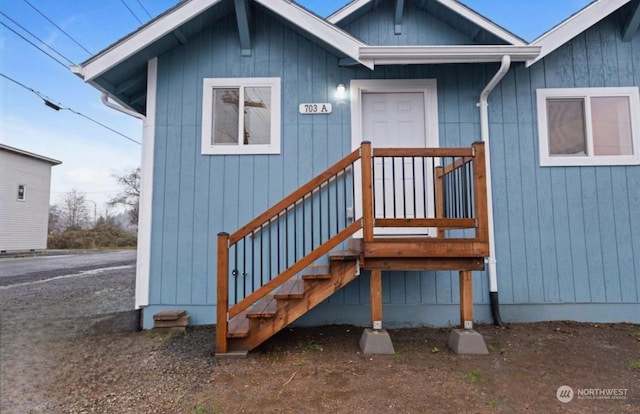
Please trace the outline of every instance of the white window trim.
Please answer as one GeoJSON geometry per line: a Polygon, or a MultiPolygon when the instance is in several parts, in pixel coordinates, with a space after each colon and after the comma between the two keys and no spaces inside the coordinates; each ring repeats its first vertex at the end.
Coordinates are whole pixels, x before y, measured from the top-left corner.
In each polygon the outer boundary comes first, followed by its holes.
{"type": "Polygon", "coordinates": [[[16,200],[20,202],[26,202],[26,185],[24,184],[18,184],[17,192],[16,196],[16,200]],[[20,187],[23,187],[23,196],[24,197],[20,198],[19,193],[20,195],[20,187]]]}
{"type": "MultiPolygon", "coordinates": [[[[607,88],[550,88],[537,90],[537,107],[539,151],[540,166],[601,166],[624,165],[640,165],[640,98],[639,87],[609,87],[607,88]],[[633,154],[620,156],[597,156],[593,155],[579,156],[549,156],[548,128],[546,102],[548,98],[586,98],[588,107],[589,98],[596,97],[614,97],[621,96],[629,98],[633,154]]],[[[592,142],[590,122],[587,122],[587,145],[591,148],[592,142]]]]}
{"type": "MultiPolygon", "coordinates": [[[[281,78],[205,78],[203,82],[202,132],[202,154],[211,155],[256,154],[280,154],[281,150],[281,78]],[[213,95],[212,90],[216,88],[233,87],[241,88],[266,86],[271,87],[271,118],[270,145],[245,145],[241,142],[237,145],[220,144],[216,145],[210,143],[213,131],[213,95]]],[[[240,113],[238,129],[243,130],[244,116],[240,113]]]]}

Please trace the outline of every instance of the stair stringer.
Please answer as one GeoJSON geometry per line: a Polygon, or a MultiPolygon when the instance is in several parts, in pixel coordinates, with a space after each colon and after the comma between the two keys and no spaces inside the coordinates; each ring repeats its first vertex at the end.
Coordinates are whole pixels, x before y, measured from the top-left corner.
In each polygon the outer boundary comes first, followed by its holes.
{"type": "Polygon", "coordinates": [[[250,351],[271,337],[332,295],[358,276],[358,263],[356,258],[347,260],[331,261],[330,268],[330,278],[322,280],[305,280],[304,297],[300,299],[277,299],[277,310],[275,316],[268,318],[249,319],[249,331],[247,336],[243,338],[228,338],[229,351],[250,351]]]}

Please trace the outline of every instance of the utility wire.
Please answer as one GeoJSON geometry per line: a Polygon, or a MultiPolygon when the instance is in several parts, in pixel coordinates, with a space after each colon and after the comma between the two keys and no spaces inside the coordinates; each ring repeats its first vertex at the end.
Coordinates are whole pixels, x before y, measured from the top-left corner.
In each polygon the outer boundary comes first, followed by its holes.
{"type": "Polygon", "coordinates": [[[74,65],[74,63],[64,55],[41,39],[33,33],[4,13],[0,11],[0,14],[26,32],[43,44],[48,48],[66,60],[70,65],[74,65]]]}
{"type": "Polygon", "coordinates": [[[126,3],[124,0],[120,0],[121,2],[127,9],[134,18],[138,21],[140,25],[143,25],[142,21],[138,18],[132,10],[126,3]]]}
{"type": "Polygon", "coordinates": [[[59,64],[66,69],[68,69],[67,65],[34,43],[10,27],[5,24],[5,23],[0,21],[0,25],[4,26],[5,27],[21,38],[25,41],[30,44],[37,49],[48,56],[59,64]]]}
{"type": "Polygon", "coordinates": [[[16,80],[0,72],[0,76],[16,84],[38,96],[40,98],[44,100],[46,105],[50,107],[55,110],[67,110],[86,119],[99,125],[115,133],[128,140],[137,144],[142,145],[140,142],[127,136],[120,132],[96,120],[73,109],[49,98],[45,95],[40,92],[35,90],[16,80]]]}
{"type": "Polygon", "coordinates": [[[24,0],[27,5],[28,5],[54,26],[60,31],[77,45],[90,55],[92,55],[92,53],[75,39],[68,33],[54,22],[41,11],[32,4],[27,0],[24,0]]]}
{"type": "Polygon", "coordinates": [[[137,2],[140,6],[145,12],[151,20],[152,17],[150,13],[148,11],[144,6],[141,1],[142,0],[136,0],[137,2]]]}

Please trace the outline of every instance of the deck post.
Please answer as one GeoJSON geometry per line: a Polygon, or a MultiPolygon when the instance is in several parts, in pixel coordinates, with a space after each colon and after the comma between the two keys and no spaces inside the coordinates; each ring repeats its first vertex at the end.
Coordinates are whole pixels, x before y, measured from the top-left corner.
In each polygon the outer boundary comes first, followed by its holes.
{"type": "Polygon", "coordinates": [[[373,195],[372,170],[372,153],[371,142],[365,140],[361,145],[361,165],[362,187],[362,200],[363,204],[362,208],[363,232],[363,238],[365,243],[373,240],[374,228],[373,195]]]}
{"type": "Polygon", "coordinates": [[[382,291],[381,274],[381,270],[375,269],[371,270],[370,283],[371,314],[372,328],[377,330],[382,329],[382,291]]]}
{"type": "Polygon", "coordinates": [[[473,329],[473,301],[472,278],[472,272],[469,270],[460,270],[459,275],[460,301],[460,324],[463,329],[473,329]]]}
{"type": "Polygon", "coordinates": [[[477,226],[476,233],[476,238],[483,242],[489,242],[489,236],[487,198],[487,178],[486,174],[485,145],[482,141],[471,144],[475,155],[474,156],[473,170],[474,176],[474,202],[476,209],[477,226]]]}
{"type": "Polygon", "coordinates": [[[228,351],[227,347],[228,325],[227,314],[228,316],[228,269],[229,255],[228,248],[229,234],[224,232],[218,233],[217,246],[217,311],[216,334],[216,354],[226,354],[228,351]]]}

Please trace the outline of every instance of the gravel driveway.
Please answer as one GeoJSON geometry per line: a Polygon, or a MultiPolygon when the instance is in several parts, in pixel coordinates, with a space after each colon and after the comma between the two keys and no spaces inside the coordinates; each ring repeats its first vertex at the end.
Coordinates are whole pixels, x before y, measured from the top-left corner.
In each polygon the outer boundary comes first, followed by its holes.
{"type": "Polygon", "coordinates": [[[478,413],[637,413],[640,402],[640,326],[628,324],[580,324],[572,322],[553,322],[511,325],[507,328],[477,325],[490,349],[490,356],[458,356],[446,348],[448,329],[422,328],[390,331],[396,352],[390,356],[361,355],[357,344],[362,328],[343,326],[286,329],[241,360],[216,360],[214,356],[215,332],[212,326],[189,328],[185,334],[161,335],[150,332],[133,332],[134,268],[128,265],[110,270],[95,270],[64,278],[0,288],[0,410],[3,414],[70,413],[185,413],[208,414],[231,413],[449,413],[461,412],[478,413]],[[563,404],[557,398],[556,390],[565,385],[577,390],[614,390],[625,397],[617,399],[579,399],[563,404]]]}

